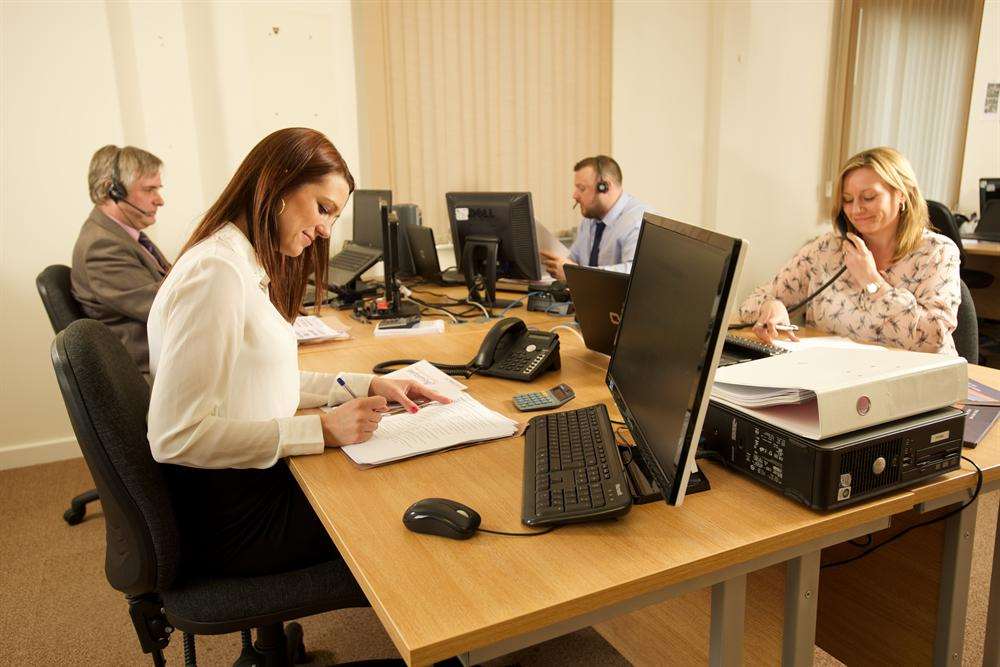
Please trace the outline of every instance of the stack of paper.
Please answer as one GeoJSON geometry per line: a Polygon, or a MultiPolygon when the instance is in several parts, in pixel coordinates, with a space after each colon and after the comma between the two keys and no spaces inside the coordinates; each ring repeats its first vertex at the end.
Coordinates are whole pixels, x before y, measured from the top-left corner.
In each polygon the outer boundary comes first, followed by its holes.
{"type": "Polygon", "coordinates": [[[335,321],[339,328],[333,328],[317,316],[299,316],[294,320],[293,328],[297,339],[300,344],[332,340],[349,339],[350,335],[346,329],[341,327],[339,322],[335,321]]]}
{"type": "Polygon", "coordinates": [[[405,413],[383,417],[373,437],[367,442],[342,447],[343,451],[356,463],[362,466],[375,466],[450,447],[512,436],[517,432],[517,423],[486,407],[467,394],[461,393],[448,405],[432,404],[422,408],[415,414],[405,413]]]}
{"type": "Polygon", "coordinates": [[[443,333],[445,328],[443,320],[436,319],[434,320],[422,320],[412,327],[405,328],[382,329],[378,324],[374,330],[374,336],[410,336],[428,334],[443,333]]]}
{"type": "Polygon", "coordinates": [[[385,377],[395,379],[409,379],[419,382],[428,388],[451,398],[455,398],[468,387],[445,373],[426,360],[423,360],[387,374],[385,377]]]}
{"type": "Polygon", "coordinates": [[[889,351],[886,347],[870,344],[859,343],[851,340],[845,337],[837,336],[812,336],[802,338],[798,341],[779,339],[774,341],[773,345],[792,351],[799,351],[817,348],[862,349],[880,350],[889,351]]]}
{"type": "Polygon", "coordinates": [[[715,382],[712,391],[712,397],[718,398],[746,407],[755,408],[793,404],[801,404],[816,398],[815,392],[806,389],[792,388],[752,386],[715,382]]]}

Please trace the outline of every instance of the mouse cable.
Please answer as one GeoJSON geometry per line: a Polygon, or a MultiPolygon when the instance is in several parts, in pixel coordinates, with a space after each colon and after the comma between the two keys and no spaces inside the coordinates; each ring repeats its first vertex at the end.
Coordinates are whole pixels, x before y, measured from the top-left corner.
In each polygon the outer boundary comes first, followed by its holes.
{"type": "Polygon", "coordinates": [[[523,536],[528,537],[542,535],[549,533],[559,527],[558,525],[553,525],[546,528],[546,529],[534,532],[516,533],[513,532],[499,531],[481,528],[476,529],[480,532],[506,536],[523,536]]]}
{"type": "MultiPolygon", "coordinates": [[[[846,264],[826,282],[814,292],[798,303],[787,309],[788,314],[790,315],[805,306],[820,294],[843,274],[847,269],[846,264]]],[[[751,327],[756,323],[744,323],[742,324],[732,325],[729,329],[743,329],[751,327]]]]}
{"type": "MultiPolygon", "coordinates": [[[[933,519],[911,525],[888,539],[876,545],[868,547],[861,553],[849,558],[821,565],[821,569],[831,568],[855,561],[898,539],[913,529],[933,524],[951,517],[961,512],[978,498],[983,484],[983,471],[977,464],[966,456],[960,457],[971,464],[977,470],[977,483],[974,491],[970,499],[954,510],[933,519]]],[[[855,546],[859,546],[853,540],[849,542],[855,546]]]]}

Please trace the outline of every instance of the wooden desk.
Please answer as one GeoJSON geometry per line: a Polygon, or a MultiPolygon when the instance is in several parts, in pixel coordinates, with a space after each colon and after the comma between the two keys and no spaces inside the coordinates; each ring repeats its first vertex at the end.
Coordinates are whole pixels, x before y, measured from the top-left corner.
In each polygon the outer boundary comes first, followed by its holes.
{"type": "Polygon", "coordinates": [[[972,239],[963,239],[963,248],[967,255],[988,256],[995,257],[1000,256],[1000,242],[990,241],[984,241],[972,239]]]}
{"type": "MultiPolygon", "coordinates": [[[[961,497],[974,482],[974,474],[963,468],[921,487],[833,513],[819,515],[733,472],[708,463],[705,468],[714,490],[689,497],[679,509],[660,503],[638,506],[620,521],[566,526],[542,537],[518,538],[481,534],[466,543],[411,533],[400,524],[404,509],[416,499],[437,496],[460,500],[482,513],[484,528],[525,531],[520,522],[523,440],[512,438],[412,459],[376,469],[359,470],[339,451],[293,459],[290,466],[402,656],[409,664],[428,664],[457,654],[475,663],[699,589],[711,587],[710,659],[713,664],[741,664],[747,573],[787,562],[782,658],[789,664],[811,663],[815,631],[820,549],[887,527],[891,518],[920,504],[961,497]]],[[[354,340],[311,347],[300,356],[303,369],[364,371],[383,359],[409,356],[451,362],[471,358],[487,325],[449,326],[447,335],[373,341],[358,332],[354,340]]],[[[521,421],[509,398],[513,394],[566,381],[578,394],[570,408],[602,402],[618,415],[602,383],[607,358],[585,349],[574,335],[562,336],[562,369],[531,385],[485,377],[469,379],[470,392],[488,406],[521,421]]],[[[942,587],[943,650],[953,651],[957,634],[960,653],[968,581],[958,576],[942,587]]],[[[984,470],[990,489],[1000,483],[1000,432],[972,452],[984,470]]],[[[950,573],[958,573],[971,562],[971,543],[955,538],[946,547],[950,573]]],[[[976,515],[973,504],[948,527],[961,532],[976,515]]],[[[985,368],[980,376],[997,386],[1000,374],[985,368]]]]}

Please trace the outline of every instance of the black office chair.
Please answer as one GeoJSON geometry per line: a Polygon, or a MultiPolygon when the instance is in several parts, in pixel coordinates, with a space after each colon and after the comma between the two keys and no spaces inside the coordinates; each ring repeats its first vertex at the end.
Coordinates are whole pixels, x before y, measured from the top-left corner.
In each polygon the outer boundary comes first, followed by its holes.
{"type": "Polygon", "coordinates": [[[989,287],[994,282],[995,278],[992,274],[984,271],[965,268],[967,256],[963,244],[958,224],[951,210],[942,203],[931,200],[927,200],[928,209],[931,225],[941,233],[950,238],[958,247],[960,254],[960,271],[962,280],[970,287],[976,289],[983,289],[989,287]]]}
{"type": "Polygon", "coordinates": [[[964,281],[960,281],[961,299],[957,315],[957,326],[952,335],[958,355],[965,358],[971,364],[979,364],[979,330],[975,307],[970,290],[964,281]]]}
{"type": "MultiPolygon", "coordinates": [[[[165,665],[163,653],[174,627],[184,632],[185,664],[195,665],[194,635],[243,632],[244,651],[236,665],[285,665],[305,659],[300,625],[290,622],[286,630],[282,622],[339,608],[368,606],[367,600],[343,561],[329,562],[285,573],[254,577],[209,578],[180,570],[181,540],[161,466],[152,459],[146,434],[150,387],[119,340],[104,324],[87,319],[74,322],[58,335],[52,345],[52,362],[75,433],[102,498],[106,525],[106,575],[110,584],[128,598],[131,616],[144,653],[152,653],[154,665],[165,665]],[[250,643],[250,628],[257,628],[257,643],[250,643]]],[[[403,665],[400,660],[381,660],[355,664],[403,665]]]]}
{"type": "MultiPolygon", "coordinates": [[[[36,278],[36,286],[55,334],[57,334],[74,321],[86,318],[85,314],[71,292],[71,268],[65,265],[55,264],[45,268],[36,278]]],[[[95,488],[73,497],[70,507],[64,513],[63,518],[70,525],[78,525],[84,518],[87,504],[100,499],[95,488]]]]}

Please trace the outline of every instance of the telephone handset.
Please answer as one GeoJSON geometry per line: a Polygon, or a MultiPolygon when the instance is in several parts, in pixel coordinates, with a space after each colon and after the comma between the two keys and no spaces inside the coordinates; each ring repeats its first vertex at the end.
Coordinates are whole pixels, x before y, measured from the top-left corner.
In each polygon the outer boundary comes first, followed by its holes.
{"type": "MultiPolygon", "coordinates": [[[[522,381],[531,381],[547,370],[558,370],[561,366],[558,334],[537,330],[529,330],[523,321],[514,316],[498,321],[486,335],[476,355],[468,364],[458,365],[432,362],[434,366],[448,374],[467,377],[473,374],[478,374],[522,381]]],[[[396,359],[378,363],[373,369],[374,374],[387,374],[396,368],[417,363],[417,359],[396,359]]]]}
{"type": "Polygon", "coordinates": [[[510,317],[497,322],[486,335],[480,348],[470,365],[477,374],[524,381],[531,381],[549,369],[555,370],[561,367],[558,335],[550,332],[535,330],[529,330],[523,321],[515,317],[510,317]]]}

